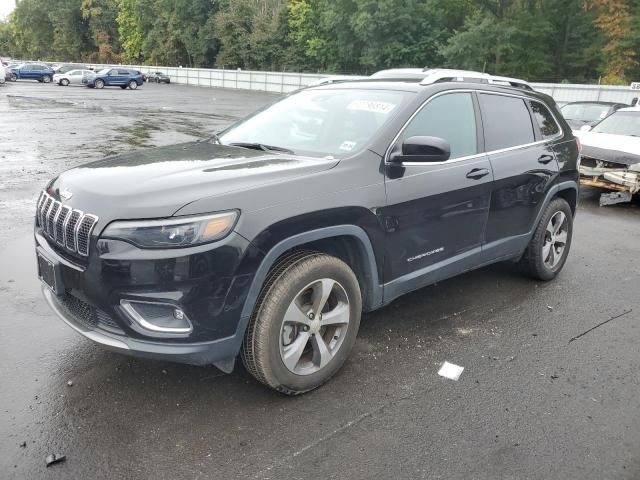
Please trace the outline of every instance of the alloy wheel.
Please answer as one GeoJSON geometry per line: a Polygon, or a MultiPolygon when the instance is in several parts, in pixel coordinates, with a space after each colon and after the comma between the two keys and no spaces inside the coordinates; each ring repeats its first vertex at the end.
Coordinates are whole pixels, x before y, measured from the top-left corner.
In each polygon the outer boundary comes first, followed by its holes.
{"type": "Polygon", "coordinates": [[[568,235],[568,222],[566,214],[561,211],[557,211],[550,219],[545,232],[542,255],[545,266],[550,269],[555,268],[562,259],[566,246],[568,235]]]}
{"type": "Polygon", "coordinates": [[[282,361],[288,370],[299,375],[309,375],[319,371],[331,361],[342,345],[346,335],[350,319],[350,306],[348,297],[345,290],[339,282],[328,278],[324,278],[313,282],[305,287],[294,297],[285,314],[280,333],[280,353],[282,361]]]}

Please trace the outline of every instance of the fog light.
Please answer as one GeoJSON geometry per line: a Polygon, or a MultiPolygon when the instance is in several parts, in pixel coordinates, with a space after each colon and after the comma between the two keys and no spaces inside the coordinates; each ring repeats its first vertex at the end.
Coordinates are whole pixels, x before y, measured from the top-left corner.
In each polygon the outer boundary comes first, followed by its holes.
{"type": "Polygon", "coordinates": [[[131,300],[121,300],[120,304],[125,313],[135,322],[144,329],[154,333],[177,334],[189,334],[193,329],[192,325],[189,319],[182,309],[178,308],[174,305],[165,303],[137,301],[131,300]]]}

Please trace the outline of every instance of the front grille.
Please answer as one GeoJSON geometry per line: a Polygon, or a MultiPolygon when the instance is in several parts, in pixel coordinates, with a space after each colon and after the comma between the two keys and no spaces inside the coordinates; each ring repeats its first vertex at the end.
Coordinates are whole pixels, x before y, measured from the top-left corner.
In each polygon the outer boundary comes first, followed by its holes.
{"type": "Polygon", "coordinates": [[[71,252],[88,257],[91,233],[98,220],[97,216],[74,209],[56,200],[44,191],[42,191],[37,203],[36,220],[37,226],[42,229],[43,234],[54,242],[71,252]]]}
{"type": "Polygon", "coordinates": [[[92,329],[99,328],[119,334],[124,333],[114,319],[101,309],[97,308],[69,293],[66,293],[57,299],[70,316],[71,316],[78,322],[92,329]]]}

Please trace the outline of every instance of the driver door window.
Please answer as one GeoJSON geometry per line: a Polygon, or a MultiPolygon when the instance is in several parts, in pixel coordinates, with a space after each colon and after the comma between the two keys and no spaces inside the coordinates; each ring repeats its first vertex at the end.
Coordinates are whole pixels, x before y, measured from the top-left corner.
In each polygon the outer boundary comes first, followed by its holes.
{"type": "Polygon", "coordinates": [[[412,136],[429,136],[442,138],[449,142],[451,149],[451,159],[459,158],[474,155],[479,152],[477,134],[477,129],[472,93],[452,93],[439,96],[428,102],[414,117],[402,133],[399,139],[400,143],[412,136]]]}

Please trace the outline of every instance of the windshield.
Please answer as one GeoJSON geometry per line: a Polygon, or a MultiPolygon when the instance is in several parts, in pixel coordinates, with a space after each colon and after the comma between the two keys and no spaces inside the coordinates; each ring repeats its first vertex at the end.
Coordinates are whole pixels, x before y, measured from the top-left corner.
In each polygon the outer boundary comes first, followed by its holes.
{"type": "Polygon", "coordinates": [[[595,126],[591,131],[598,133],[602,133],[640,137],[640,111],[619,111],[606,118],[595,126]]]}
{"type": "Polygon", "coordinates": [[[590,104],[587,103],[583,104],[568,104],[561,108],[561,111],[566,120],[578,120],[584,122],[596,122],[605,118],[612,107],[608,105],[590,104]]]}
{"type": "Polygon", "coordinates": [[[99,70],[97,73],[97,75],[105,75],[112,69],[110,68],[106,68],[99,70]]]}
{"type": "Polygon", "coordinates": [[[220,134],[220,140],[223,144],[240,143],[253,143],[275,146],[293,151],[314,155],[331,156],[344,156],[355,153],[371,140],[375,134],[391,117],[405,98],[413,94],[409,92],[374,90],[333,89],[329,90],[305,90],[291,95],[276,103],[271,105],[229,128],[220,134]]]}

